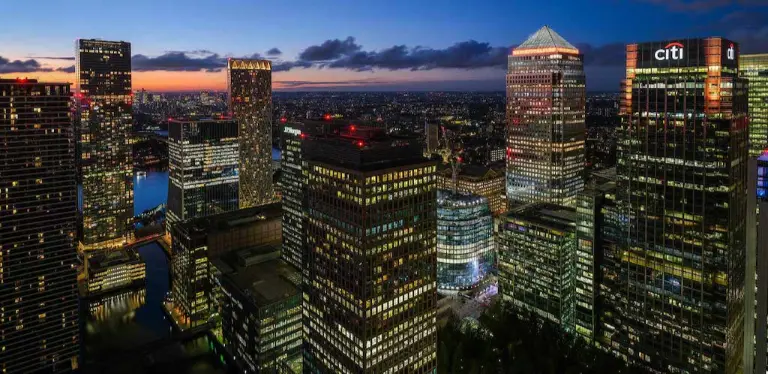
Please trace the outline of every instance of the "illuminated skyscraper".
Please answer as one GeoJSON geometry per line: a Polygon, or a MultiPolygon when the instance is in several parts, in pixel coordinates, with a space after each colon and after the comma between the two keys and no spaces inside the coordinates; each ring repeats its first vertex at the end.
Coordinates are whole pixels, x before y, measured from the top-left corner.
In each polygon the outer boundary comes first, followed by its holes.
{"type": "Polygon", "coordinates": [[[422,144],[415,139],[389,137],[383,130],[350,126],[338,134],[312,138],[305,145],[308,175],[307,200],[307,254],[303,264],[304,284],[304,372],[319,373],[380,373],[387,372],[432,373],[436,370],[437,337],[436,332],[437,299],[436,286],[436,209],[435,162],[422,158],[422,144]]]}
{"type": "Polygon", "coordinates": [[[437,202],[437,276],[438,290],[442,292],[455,292],[476,287],[493,268],[495,257],[493,221],[487,198],[475,195],[454,193],[446,190],[439,190],[437,202]]]}
{"type": "Polygon", "coordinates": [[[765,150],[768,150],[768,54],[740,55],[740,76],[747,79],[749,91],[748,97],[749,103],[749,129],[750,157],[756,157],[761,156],[765,150]]]}
{"type": "Polygon", "coordinates": [[[583,69],[583,57],[576,48],[547,26],[544,26],[513,50],[508,62],[507,85],[507,198],[510,205],[538,201],[571,206],[575,204],[576,196],[583,187],[585,132],[585,77],[583,69]]]}
{"type": "Polygon", "coordinates": [[[172,224],[179,221],[221,213],[238,209],[238,126],[233,120],[225,120],[200,119],[198,120],[169,120],[169,175],[168,198],[168,223],[172,224]]]}
{"type": "Polygon", "coordinates": [[[83,39],[76,41],[76,96],[80,121],[75,128],[78,145],[78,168],[83,187],[82,198],[82,228],[79,235],[85,250],[97,250],[122,245],[132,234],[133,204],[133,167],[131,137],[132,127],[131,64],[131,43],[83,39]]]}
{"type": "MultiPolygon", "coordinates": [[[[754,258],[748,258],[748,271],[750,271],[749,265],[753,265],[754,270],[757,275],[757,292],[755,296],[756,304],[755,336],[755,356],[754,363],[755,373],[764,373],[766,369],[766,362],[768,358],[768,236],[768,198],[768,149],[759,157],[750,161],[750,178],[749,182],[750,188],[748,195],[748,212],[760,211],[760,215],[751,214],[747,219],[748,235],[747,243],[749,248],[755,247],[756,251],[754,258]]],[[[750,305],[745,297],[746,305],[750,305]]],[[[751,335],[744,336],[751,339],[751,335]]]]}
{"type": "Polygon", "coordinates": [[[306,185],[305,163],[303,159],[302,144],[307,135],[303,123],[287,123],[282,127],[281,140],[281,164],[280,185],[282,192],[282,205],[283,209],[282,224],[283,235],[282,258],[298,269],[302,269],[302,260],[306,237],[304,229],[305,225],[304,200],[306,185]]]}
{"type": "Polygon", "coordinates": [[[44,83],[33,80],[0,79],[0,316],[0,371],[11,373],[52,372],[71,371],[79,366],[80,339],[77,285],[75,237],[77,214],[77,193],[74,132],[70,108],[70,83],[44,83]]]}
{"type": "Polygon", "coordinates": [[[272,94],[271,61],[266,60],[228,59],[228,72],[229,108],[233,118],[239,125],[240,160],[239,205],[244,208],[271,203],[274,199],[271,150],[272,146],[272,94]]]}
{"type": "Polygon", "coordinates": [[[738,76],[738,45],[722,38],[673,40],[627,45],[627,58],[617,156],[617,207],[622,224],[620,228],[621,253],[617,277],[623,286],[619,290],[627,328],[630,359],[664,372],[703,372],[736,373],[751,369],[744,366],[744,350],[752,354],[752,347],[745,347],[745,266],[748,256],[745,241],[748,149],[747,94],[746,80],[738,76]]]}

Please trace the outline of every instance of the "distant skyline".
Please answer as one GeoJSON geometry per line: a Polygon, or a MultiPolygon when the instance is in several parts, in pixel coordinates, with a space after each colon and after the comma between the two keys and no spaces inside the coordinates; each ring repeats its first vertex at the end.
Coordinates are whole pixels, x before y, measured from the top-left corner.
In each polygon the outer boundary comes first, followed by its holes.
{"type": "Polygon", "coordinates": [[[583,1],[553,0],[522,2],[499,1],[467,2],[429,0],[407,1],[300,0],[273,2],[238,0],[169,2],[138,0],[116,4],[111,2],[40,0],[33,3],[16,1],[3,5],[7,15],[0,27],[0,78],[24,77],[73,82],[74,39],[83,38],[130,41],[133,55],[133,88],[160,91],[226,90],[226,57],[260,57],[274,60],[274,90],[384,90],[503,90],[507,56],[511,48],[546,23],[584,53],[588,91],[617,91],[624,72],[624,47],[626,43],[689,37],[724,36],[742,44],[742,52],[768,52],[768,2],[759,0],[605,0],[583,1]]]}

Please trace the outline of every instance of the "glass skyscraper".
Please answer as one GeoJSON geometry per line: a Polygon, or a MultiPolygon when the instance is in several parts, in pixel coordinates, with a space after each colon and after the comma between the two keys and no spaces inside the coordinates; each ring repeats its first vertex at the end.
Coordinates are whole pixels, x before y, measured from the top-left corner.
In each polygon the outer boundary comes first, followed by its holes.
{"type": "Polygon", "coordinates": [[[583,69],[583,57],[576,48],[547,26],[544,26],[513,50],[509,57],[506,81],[507,97],[507,199],[510,206],[521,203],[542,202],[571,206],[575,205],[577,193],[583,188],[583,176],[585,160],[585,77],[583,69]]]}
{"type": "Polygon", "coordinates": [[[131,43],[84,39],[78,39],[76,43],[76,99],[79,118],[76,126],[78,170],[82,185],[82,228],[79,233],[84,250],[98,250],[111,247],[119,247],[132,236],[133,204],[133,167],[131,137],[132,129],[131,56],[131,43]]]}
{"type": "Polygon", "coordinates": [[[305,164],[302,153],[302,143],[307,136],[302,123],[287,123],[282,127],[281,140],[281,162],[280,185],[282,192],[282,205],[283,209],[282,224],[283,235],[282,258],[298,269],[302,269],[302,261],[305,244],[305,224],[304,201],[306,182],[305,164]]]}
{"type": "Polygon", "coordinates": [[[239,205],[244,208],[271,203],[274,199],[274,188],[273,184],[271,151],[272,147],[272,93],[271,60],[228,59],[228,73],[229,109],[233,118],[239,125],[240,160],[239,205]]]}
{"type": "Polygon", "coordinates": [[[167,216],[169,224],[184,220],[216,214],[238,209],[238,126],[233,120],[191,119],[189,120],[169,120],[169,135],[168,139],[169,159],[168,211],[167,216]]]}
{"type": "Polygon", "coordinates": [[[437,201],[437,281],[438,291],[445,292],[454,292],[470,289],[477,286],[493,268],[495,258],[493,220],[487,199],[481,196],[457,193],[445,190],[439,190],[437,201]]]}
{"type": "Polygon", "coordinates": [[[747,93],[746,79],[739,78],[738,44],[721,38],[671,40],[628,45],[617,156],[617,207],[622,224],[620,234],[619,290],[630,359],[659,371],[736,373],[752,369],[743,367],[745,308],[744,304],[746,251],[745,235],[748,150],[747,93]]]}
{"type": "Polygon", "coordinates": [[[768,54],[745,54],[740,56],[740,76],[747,79],[749,91],[748,100],[750,154],[751,157],[757,157],[763,155],[764,151],[768,150],[768,54]]]}
{"type": "Polygon", "coordinates": [[[23,79],[0,79],[0,361],[0,370],[5,373],[58,372],[71,371],[79,367],[80,333],[76,266],[77,262],[75,236],[77,216],[77,193],[74,131],[70,107],[70,83],[46,83],[23,79]]]}
{"type": "Polygon", "coordinates": [[[309,139],[304,147],[308,173],[307,202],[307,254],[303,264],[304,282],[304,371],[312,373],[379,373],[388,372],[433,373],[436,369],[437,334],[436,249],[436,205],[435,162],[422,158],[423,144],[415,139],[389,136],[381,129],[350,126],[338,133],[309,139]]]}

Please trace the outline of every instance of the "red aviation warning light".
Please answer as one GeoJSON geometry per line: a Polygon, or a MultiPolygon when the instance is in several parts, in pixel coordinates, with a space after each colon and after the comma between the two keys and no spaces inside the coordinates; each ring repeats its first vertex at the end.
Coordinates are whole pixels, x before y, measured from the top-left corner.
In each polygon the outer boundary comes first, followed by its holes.
{"type": "Polygon", "coordinates": [[[285,117],[281,117],[280,119],[280,123],[286,124],[285,123],[287,122],[287,118],[285,117]]]}

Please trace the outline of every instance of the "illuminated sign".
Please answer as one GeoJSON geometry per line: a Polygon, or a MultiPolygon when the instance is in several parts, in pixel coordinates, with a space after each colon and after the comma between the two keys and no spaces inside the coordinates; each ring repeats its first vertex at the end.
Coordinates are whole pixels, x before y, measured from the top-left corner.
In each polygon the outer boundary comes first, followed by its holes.
{"type": "Polygon", "coordinates": [[[662,49],[657,50],[654,55],[656,60],[662,61],[671,59],[672,60],[683,60],[683,53],[684,49],[682,44],[678,42],[672,42],[667,45],[662,49]]]}
{"type": "Polygon", "coordinates": [[[735,56],[734,44],[732,42],[727,50],[727,58],[730,60],[734,60],[735,56]]]}
{"type": "Polygon", "coordinates": [[[298,136],[301,136],[302,133],[301,130],[290,127],[284,127],[284,132],[290,134],[298,136]]]}

